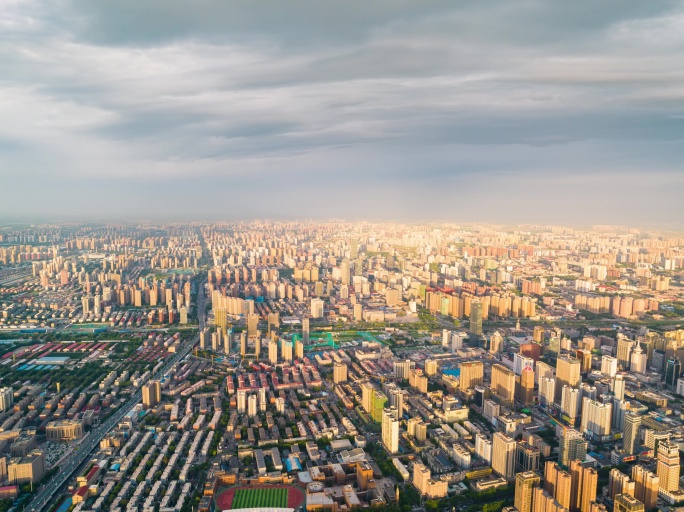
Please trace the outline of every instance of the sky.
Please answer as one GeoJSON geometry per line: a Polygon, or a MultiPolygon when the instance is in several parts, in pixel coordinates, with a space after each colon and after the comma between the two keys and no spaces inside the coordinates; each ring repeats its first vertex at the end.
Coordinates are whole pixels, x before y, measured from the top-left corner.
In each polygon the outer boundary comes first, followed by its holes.
{"type": "Polygon", "coordinates": [[[0,219],[175,219],[324,218],[597,224],[604,223],[684,227],[684,1],[627,0],[459,0],[290,1],[196,0],[2,0],[0,12],[0,219]]]}

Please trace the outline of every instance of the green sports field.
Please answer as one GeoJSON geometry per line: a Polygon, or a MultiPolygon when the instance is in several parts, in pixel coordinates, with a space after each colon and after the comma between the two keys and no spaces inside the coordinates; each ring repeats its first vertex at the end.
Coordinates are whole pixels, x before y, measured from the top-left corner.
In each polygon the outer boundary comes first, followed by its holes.
{"type": "Polygon", "coordinates": [[[286,508],[288,504],[288,488],[256,488],[254,489],[238,489],[235,493],[232,504],[232,509],[257,508],[267,507],[286,508]]]}

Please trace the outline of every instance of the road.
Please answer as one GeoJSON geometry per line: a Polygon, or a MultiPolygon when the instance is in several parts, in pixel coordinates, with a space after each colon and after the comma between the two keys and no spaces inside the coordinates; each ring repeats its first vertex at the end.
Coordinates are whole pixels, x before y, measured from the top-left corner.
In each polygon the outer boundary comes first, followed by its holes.
{"type": "MultiPolygon", "coordinates": [[[[124,405],[102,424],[92,430],[71,455],[64,459],[60,465],[60,471],[47,482],[34,497],[25,509],[34,512],[48,510],[55,502],[52,497],[69,481],[73,474],[88,457],[108,432],[113,429],[119,421],[141,401],[141,391],[139,388],[124,405]]],[[[190,353],[193,347],[199,341],[199,332],[191,342],[185,343],[178,353],[174,354],[160,370],[151,379],[159,379],[175,364],[190,353]]],[[[199,285],[197,302],[200,332],[204,327],[205,321],[204,315],[206,298],[204,292],[204,282],[199,285]]]]}

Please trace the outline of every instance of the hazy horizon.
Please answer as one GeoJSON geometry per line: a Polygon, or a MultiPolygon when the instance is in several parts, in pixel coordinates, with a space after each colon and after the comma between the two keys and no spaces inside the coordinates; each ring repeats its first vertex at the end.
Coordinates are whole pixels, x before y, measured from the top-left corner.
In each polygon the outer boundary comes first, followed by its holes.
{"type": "Polygon", "coordinates": [[[513,4],[501,1],[386,1],[331,4],[312,2],[262,4],[208,0],[199,4],[173,1],[14,0],[0,4],[0,57],[4,65],[0,87],[0,198],[0,222],[100,219],[123,220],[172,220],[344,218],[465,223],[546,224],[577,226],[608,224],[673,230],[684,226],[684,111],[681,58],[684,53],[684,2],[553,2],[534,0],[513,4]]]}

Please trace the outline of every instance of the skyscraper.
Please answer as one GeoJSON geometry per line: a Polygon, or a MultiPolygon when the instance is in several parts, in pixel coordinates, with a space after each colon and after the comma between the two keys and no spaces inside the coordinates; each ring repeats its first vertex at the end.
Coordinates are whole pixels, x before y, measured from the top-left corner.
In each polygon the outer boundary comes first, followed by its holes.
{"type": "Polygon", "coordinates": [[[393,454],[399,451],[398,443],[399,441],[399,428],[398,411],[394,406],[389,408],[385,408],[382,413],[382,442],[388,452],[393,454]]]}
{"type": "Polygon", "coordinates": [[[612,420],[612,404],[605,404],[585,397],[583,400],[581,423],[581,429],[582,433],[590,435],[593,439],[602,440],[610,435],[612,420]]]}
{"type": "Polygon", "coordinates": [[[533,488],[539,485],[540,481],[540,477],[533,471],[527,471],[516,474],[516,483],[514,505],[518,512],[531,512],[532,508],[533,488]]]}
{"type": "Polygon", "coordinates": [[[635,452],[636,444],[638,437],[639,429],[641,425],[641,415],[629,412],[625,414],[624,425],[623,446],[624,452],[632,456],[635,452]]]}
{"type": "Polygon", "coordinates": [[[669,441],[661,441],[658,446],[657,463],[657,475],[659,479],[659,488],[668,491],[674,491],[679,489],[679,476],[680,472],[679,455],[679,449],[678,445],[669,441]]]}
{"type": "Polygon", "coordinates": [[[521,374],[520,381],[520,402],[526,405],[531,405],[534,401],[534,370],[530,366],[526,366],[523,370],[521,374]]]}
{"type": "Polygon", "coordinates": [[[469,329],[471,333],[476,335],[481,336],[483,332],[482,328],[483,310],[483,306],[482,302],[478,299],[474,299],[471,303],[471,308],[470,315],[469,319],[470,323],[469,329]]]}
{"type": "Polygon", "coordinates": [[[571,502],[571,511],[590,512],[591,503],[595,501],[597,496],[598,472],[593,468],[583,467],[580,460],[575,460],[570,462],[570,473],[572,481],[571,502]]]}
{"type": "Polygon", "coordinates": [[[509,437],[501,432],[497,432],[493,435],[492,452],[492,468],[495,473],[507,479],[512,479],[515,473],[515,459],[516,443],[514,439],[509,437]]]}
{"type": "Polygon", "coordinates": [[[632,341],[622,334],[618,334],[617,343],[617,352],[616,357],[618,361],[618,365],[622,367],[624,370],[628,370],[630,366],[630,360],[633,343],[632,341]]]}
{"type": "Polygon", "coordinates": [[[580,390],[566,385],[562,388],[561,406],[561,410],[566,420],[571,426],[575,426],[576,419],[579,415],[580,409],[580,390]]]}
{"type": "Polygon", "coordinates": [[[675,388],[677,385],[677,381],[681,375],[681,363],[677,358],[673,357],[667,360],[665,376],[665,384],[671,388],[675,388]]]}

